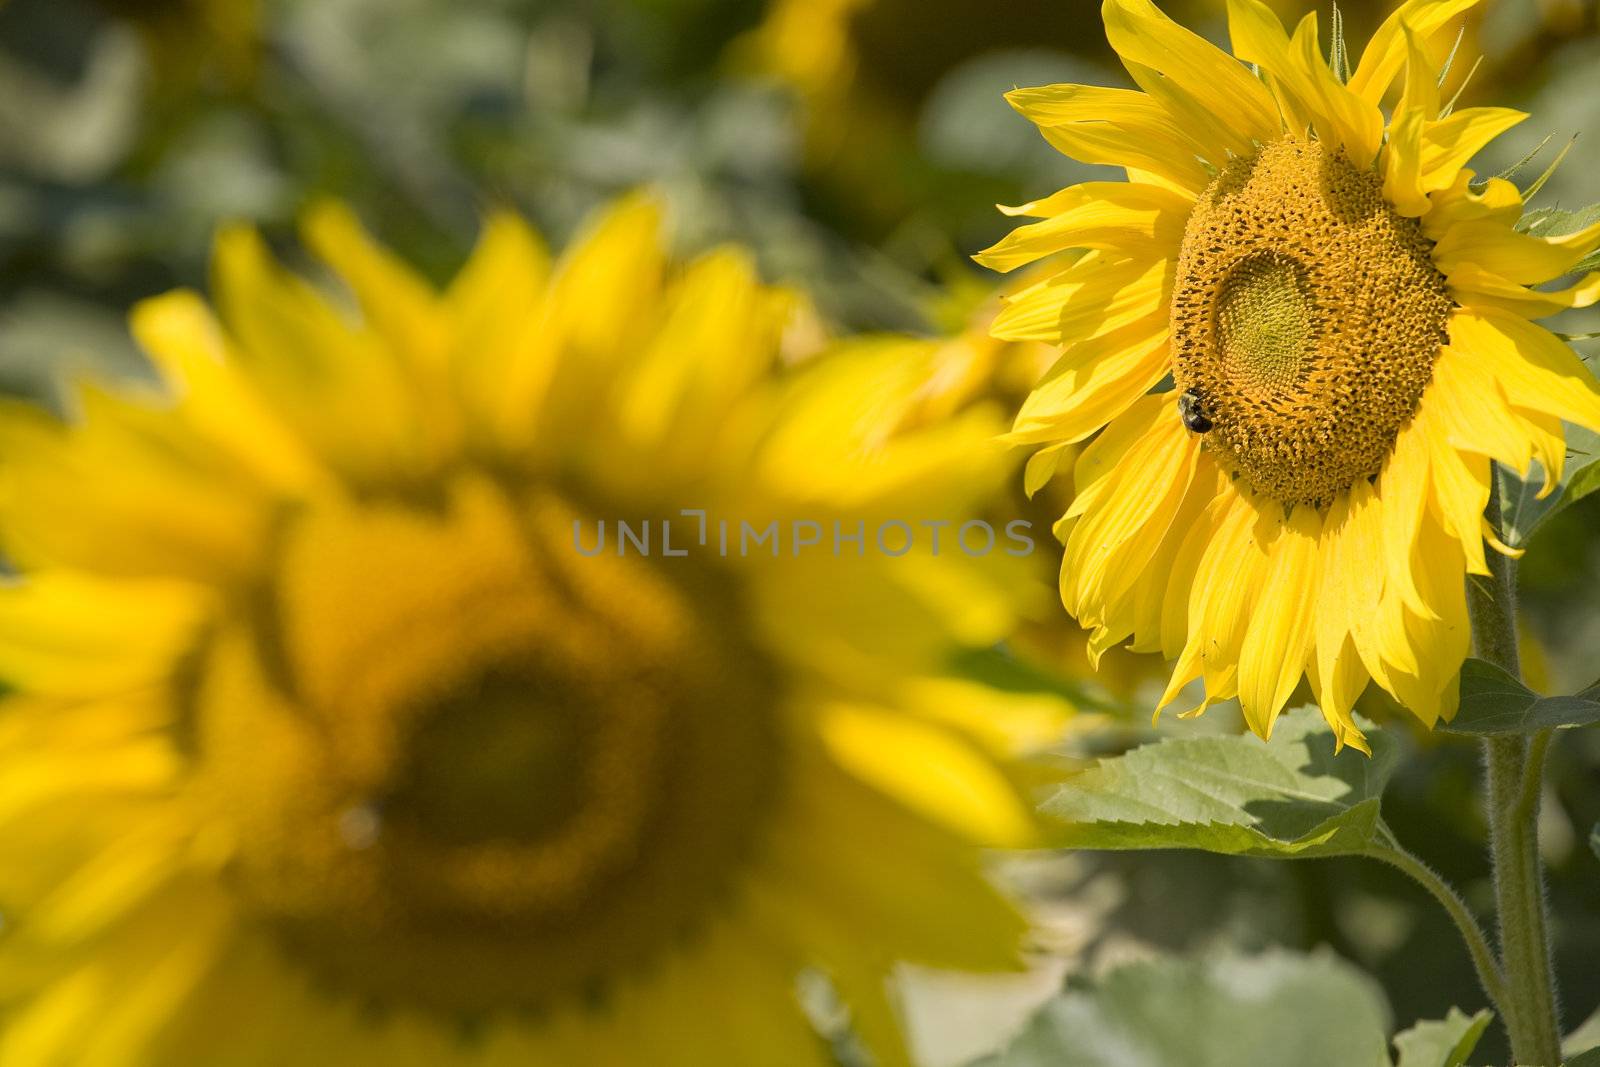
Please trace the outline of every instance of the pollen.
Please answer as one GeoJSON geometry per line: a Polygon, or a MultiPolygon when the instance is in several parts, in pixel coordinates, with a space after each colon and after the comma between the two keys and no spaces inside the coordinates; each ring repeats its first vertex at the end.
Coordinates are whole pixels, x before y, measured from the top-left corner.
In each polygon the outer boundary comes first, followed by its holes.
{"type": "Polygon", "coordinates": [[[1377,475],[1428,385],[1453,304],[1418,221],[1398,215],[1382,195],[1382,179],[1315,141],[1289,139],[1268,145],[1226,167],[1199,199],[1186,230],[1171,309],[1176,386],[1199,397],[1214,425],[1204,444],[1250,489],[1291,505],[1325,506],[1359,480],[1377,475]]]}

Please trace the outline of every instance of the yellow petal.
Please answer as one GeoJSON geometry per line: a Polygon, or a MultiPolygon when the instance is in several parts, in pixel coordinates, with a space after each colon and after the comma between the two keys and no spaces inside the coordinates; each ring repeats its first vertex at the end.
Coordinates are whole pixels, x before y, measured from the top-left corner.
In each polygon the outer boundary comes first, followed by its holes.
{"type": "Polygon", "coordinates": [[[1503,391],[1488,365],[1445,344],[1435,360],[1433,379],[1425,395],[1425,401],[1437,415],[1451,447],[1494,459],[1526,478],[1532,461],[1532,445],[1521,419],[1510,408],[1503,391]]]}
{"type": "MultiPolygon", "coordinates": [[[[1131,647],[1134,651],[1179,654],[1186,634],[1177,632],[1169,644],[1164,629],[1168,598],[1186,598],[1191,588],[1199,561],[1198,555],[1188,555],[1188,535],[1197,524],[1207,523],[1221,483],[1221,473],[1214,461],[1202,451],[1198,451],[1194,472],[1166,530],[1162,532],[1159,545],[1146,564],[1135,573],[1123,576],[1119,583],[1133,587],[1128,606],[1133,638],[1131,647]]],[[[1186,611],[1178,615],[1186,627],[1186,611]]]]}
{"type": "Polygon", "coordinates": [[[1188,528],[1173,531],[1181,541],[1172,557],[1170,576],[1161,599],[1160,650],[1168,659],[1178,659],[1189,639],[1189,602],[1202,560],[1214,533],[1233,504],[1234,495],[1214,460],[1202,453],[1191,495],[1200,495],[1210,490],[1210,495],[1203,505],[1203,511],[1188,528]]]}
{"type": "Polygon", "coordinates": [[[1427,59],[1415,34],[1406,26],[1407,62],[1405,89],[1395,112],[1384,162],[1385,196],[1403,215],[1418,217],[1427,213],[1430,207],[1423,179],[1422,143],[1424,130],[1439,112],[1437,79],[1431,63],[1427,59]]]}
{"type": "Polygon", "coordinates": [[[417,366],[437,370],[445,355],[446,324],[437,294],[410,266],[374,242],[348,204],[326,199],[313,205],[302,218],[301,231],[305,244],[351,287],[365,316],[384,337],[393,350],[411,359],[417,366]]]}
{"type": "Polygon", "coordinates": [[[1425,437],[1429,454],[1433,514],[1446,532],[1458,540],[1466,556],[1468,572],[1487,576],[1488,571],[1481,531],[1483,515],[1490,495],[1490,465],[1484,456],[1462,453],[1450,444],[1448,427],[1433,401],[1434,389],[1430,389],[1415,417],[1417,430],[1425,437]]]}
{"type": "Polygon", "coordinates": [[[488,218],[473,254],[446,292],[444,304],[454,323],[455,349],[450,361],[456,391],[473,417],[466,420],[468,428],[492,437],[514,438],[529,418],[526,409],[517,411],[509,426],[480,426],[504,414],[504,391],[512,373],[527,374],[526,366],[541,358],[536,334],[541,323],[551,265],[548,253],[537,235],[518,217],[503,212],[488,218]]]}
{"type": "Polygon", "coordinates": [[[1366,481],[1358,481],[1348,493],[1348,511],[1339,533],[1339,570],[1346,580],[1343,588],[1345,611],[1343,623],[1367,671],[1382,683],[1384,666],[1378,647],[1375,624],[1385,598],[1386,574],[1383,534],[1383,508],[1375,490],[1366,481]]]}
{"type": "Polygon", "coordinates": [[[1365,688],[1369,677],[1351,640],[1347,639],[1324,661],[1320,652],[1307,663],[1307,676],[1324,718],[1335,736],[1336,754],[1347,744],[1370,756],[1372,751],[1363,733],[1356,724],[1352,714],[1355,702],[1365,688]]]}
{"type": "Polygon", "coordinates": [[[1456,692],[1455,681],[1470,644],[1470,628],[1465,597],[1464,560],[1458,543],[1430,518],[1420,530],[1420,550],[1417,557],[1420,582],[1430,609],[1428,618],[1406,612],[1404,641],[1414,654],[1415,670],[1389,672],[1395,696],[1427,726],[1454,713],[1456,692]]]}
{"type": "Polygon", "coordinates": [[[991,336],[1003,340],[1067,344],[1103,337],[1151,317],[1166,317],[1176,271],[1171,259],[1114,259],[1094,252],[1071,267],[1004,299],[1004,306],[991,325],[991,336]]]}
{"type": "Polygon", "coordinates": [[[1587,276],[1568,288],[1550,292],[1529,289],[1500,276],[1487,267],[1467,262],[1458,262],[1449,279],[1450,289],[1460,304],[1484,310],[1500,310],[1528,319],[1543,319],[1567,310],[1589,307],[1600,301],[1600,271],[1587,276]]]}
{"type": "MultiPolygon", "coordinates": [[[[1097,498],[1072,531],[1064,551],[1060,585],[1065,605],[1082,623],[1096,627],[1107,625],[1107,612],[1120,606],[1164,537],[1194,475],[1200,445],[1170,411],[1129,447],[1108,479],[1117,485],[1116,491],[1097,498]]],[[[1131,633],[1132,617],[1127,616],[1113,637],[1119,640],[1131,633]]]]}
{"type": "Polygon", "coordinates": [[[1557,237],[1535,237],[1492,222],[1485,221],[1459,224],[1450,228],[1438,241],[1433,252],[1433,260],[1447,276],[1464,265],[1476,263],[1489,264],[1496,275],[1519,285],[1535,285],[1567,274],[1585,257],[1600,247],[1600,223],[1577,232],[1557,237]]]}
{"type": "Polygon", "coordinates": [[[1180,244],[1192,203],[1180,195],[1164,188],[1121,182],[1088,182],[1066,189],[1048,202],[1051,216],[1044,221],[1019,227],[993,246],[974,257],[979,264],[1004,273],[1052,254],[1076,248],[1104,249],[1128,255],[1147,254],[1157,256],[1173,255],[1180,244]]]}
{"type": "Polygon", "coordinates": [[[1031,499],[1042,488],[1054,478],[1061,459],[1071,446],[1069,441],[1038,450],[1029,458],[1024,469],[1024,485],[1025,495],[1031,499]]]}
{"type": "Polygon", "coordinates": [[[1203,164],[1204,151],[1152,97],[1135,91],[1091,86],[1064,84],[1008,92],[1007,102],[1040,128],[1049,143],[1070,157],[1086,163],[1138,168],[1152,172],[1195,194],[1211,182],[1211,171],[1203,164]]]}
{"type": "Polygon", "coordinates": [[[1164,707],[1176,697],[1179,688],[1197,675],[1204,676],[1207,702],[1225,698],[1237,689],[1239,652],[1256,599],[1266,575],[1268,559],[1254,532],[1261,513],[1254,502],[1230,489],[1227,508],[1214,528],[1198,566],[1188,605],[1188,637],[1168,686],[1157,707],[1164,707]]]}
{"type": "Polygon", "coordinates": [[[867,938],[881,951],[911,962],[973,971],[1010,971],[1019,968],[1018,947],[1027,925],[982,876],[969,841],[937,824],[926,821],[842,771],[807,766],[796,777],[791,824],[774,829],[784,835],[770,862],[772,881],[789,895],[807,898],[855,938],[867,938]]]}
{"type": "Polygon", "coordinates": [[[702,466],[735,403],[769,370],[792,306],[785,294],[762,285],[753,261],[739,249],[719,248],[688,264],[664,297],[661,321],[649,346],[642,351],[614,401],[616,415],[631,445],[651,451],[663,469],[675,461],[702,466]]]}
{"type": "Polygon", "coordinates": [[[1504,108],[1482,107],[1456,111],[1441,121],[1429,123],[1424,130],[1421,141],[1421,184],[1429,192],[1452,187],[1464,167],[1489,143],[1529,117],[1526,113],[1504,108]]]}
{"type": "Polygon", "coordinates": [[[1487,179],[1481,191],[1472,186],[1476,175],[1470,170],[1461,170],[1452,182],[1434,192],[1430,197],[1432,208],[1423,223],[1425,233],[1435,241],[1443,239],[1455,225],[1466,223],[1493,222],[1508,228],[1514,228],[1523,213],[1524,203],[1520,192],[1511,182],[1498,178],[1487,179]]]}
{"type": "Polygon", "coordinates": [[[1422,135],[1426,123],[1421,111],[1413,109],[1398,113],[1390,132],[1384,160],[1384,198],[1391,203],[1399,214],[1410,217],[1421,217],[1429,211],[1430,204],[1422,183],[1422,135]]]}
{"type": "Polygon", "coordinates": [[[358,481],[387,481],[415,476],[437,460],[425,443],[415,385],[377,334],[346,322],[320,294],[276,265],[259,235],[247,228],[224,229],[216,241],[213,286],[223,322],[231,335],[239,365],[279,417],[333,465],[358,481]]]}
{"type": "Polygon", "coordinates": [[[593,422],[594,408],[626,364],[641,352],[661,299],[666,273],[663,206],[655,197],[641,192],[624,198],[596,213],[567,248],[555,266],[527,346],[517,351],[499,381],[494,421],[515,442],[529,436],[552,442],[585,438],[593,422]],[[629,308],[629,314],[617,314],[617,308],[629,308]]]}
{"type": "Polygon", "coordinates": [[[1594,429],[1600,429],[1600,384],[1569,346],[1543,328],[1516,315],[1498,309],[1466,307],[1455,310],[1449,324],[1451,347],[1477,361],[1492,373],[1512,403],[1522,409],[1539,412],[1594,429]]]}
{"type": "Polygon", "coordinates": [[[1376,157],[1383,135],[1383,117],[1376,105],[1357,96],[1339,82],[1322,57],[1317,41],[1315,13],[1307,15],[1292,45],[1276,15],[1259,0],[1228,0],[1229,25],[1236,56],[1265,68],[1299,105],[1300,113],[1309,116],[1322,142],[1344,147],[1357,166],[1365,166],[1376,157]]]}
{"type": "Polygon", "coordinates": [[[271,484],[286,492],[300,492],[327,477],[301,442],[267,406],[238,371],[219,324],[198,294],[191,291],[176,291],[137,303],[129,316],[133,336],[160,370],[178,401],[184,418],[198,431],[271,484]]]}
{"type": "Polygon", "coordinates": [[[197,637],[205,601],[191,585],[163,581],[107,582],[69,571],[45,571],[0,587],[0,675],[11,687],[31,692],[65,695],[109,694],[157,684],[166,678],[197,637]]]}
{"type": "Polygon", "coordinates": [[[1321,579],[1318,545],[1322,523],[1315,510],[1301,507],[1285,519],[1270,509],[1257,526],[1256,536],[1267,558],[1264,581],[1257,595],[1239,654],[1239,696],[1247,724],[1262,738],[1270,737],[1273,723],[1297,685],[1312,649],[1321,579]]]}
{"type": "Polygon", "coordinates": [[[900,712],[855,705],[833,705],[820,712],[819,728],[832,756],[845,770],[929,819],[975,841],[994,847],[1021,848],[1035,843],[1037,830],[1030,808],[1014,783],[1004,776],[993,758],[979,749],[972,740],[943,725],[910,717],[900,712]]]}
{"type": "Polygon", "coordinates": [[[1102,11],[1107,37],[1141,87],[1148,91],[1159,82],[1146,72],[1156,72],[1165,77],[1172,90],[1158,97],[1166,107],[1175,95],[1194,103],[1171,112],[1185,129],[1198,131],[1220,127],[1227,132],[1229,147],[1245,152],[1252,143],[1272,140],[1282,131],[1278,110],[1267,88],[1234,58],[1172,20],[1148,0],[1105,0],[1102,11]],[[1204,121],[1190,126],[1190,122],[1203,114],[1204,121]]]}
{"type": "Polygon", "coordinates": [[[1349,89],[1373,104],[1380,102],[1400,72],[1406,60],[1405,28],[1409,28],[1421,39],[1427,39],[1451,21],[1475,7],[1482,0],[1407,0],[1388,16],[1370,40],[1349,83],[1349,89]]]}
{"type": "Polygon", "coordinates": [[[27,403],[0,403],[0,534],[13,560],[31,566],[68,565],[107,575],[214,579],[247,573],[259,562],[271,521],[270,500],[247,472],[157,407],[115,397],[85,386],[78,395],[83,419],[69,430],[27,403]]]}
{"type": "Polygon", "coordinates": [[[1099,338],[1070,345],[1059,361],[1051,367],[1022,405],[1011,439],[1077,441],[1091,435],[1155,386],[1170,369],[1169,333],[1164,316],[1139,320],[1130,326],[1099,338]]]}

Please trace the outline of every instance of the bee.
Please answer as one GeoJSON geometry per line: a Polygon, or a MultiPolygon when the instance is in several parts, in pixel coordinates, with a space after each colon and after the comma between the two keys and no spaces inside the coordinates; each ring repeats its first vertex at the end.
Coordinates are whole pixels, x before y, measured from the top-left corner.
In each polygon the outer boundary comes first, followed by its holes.
{"type": "Polygon", "coordinates": [[[1193,390],[1182,392],[1178,400],[1178,407],[1181,418],[1186,428],[1193,433],[1204,434],[1212,429],[1213,421],[1207,413],[1201,396],[1193,390]]]}

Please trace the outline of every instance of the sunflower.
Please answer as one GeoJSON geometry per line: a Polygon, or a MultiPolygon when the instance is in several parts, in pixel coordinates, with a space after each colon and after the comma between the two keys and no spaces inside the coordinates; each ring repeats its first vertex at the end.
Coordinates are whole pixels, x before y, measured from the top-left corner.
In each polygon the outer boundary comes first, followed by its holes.
{"type": "Polygon", "coordinates": [[[1508,180],[1479,180],[1466,163],[1527,116],[1501,107],[1454,108],[1440,96],[1441,72],[1426,42],[1476,0],[1409,0],[1381,25],[1352,73],[1337,47],[1338,70],[1323,60],[1314,14],[1289,34],[1259,0],[1229,0],[1233,57],[1168,19],[1148,0],[1105,0],[1106,33],[1141,91],[1074,85],[1015,90],[1008,98],[1059,150],[1082,161],[1125,166],[1129,181],[1084,183],[1007,212],[1034,217],[977,258],[1002,272],[1057,255],[1054,271],[1012,297],[993,327],[997,336],[1066,346],[1021,409],[1012,436],[1022,443],[1090,442],[1074,466],[1078,495],[1055,528],[1065,545],[1060,587],[1065,606],[1094,631],[1093,646],[1158,651],[1177,661],[1162,707],[1194,679],[1204,679],[1204,706],[1237,695],[1250,727],[1264,738],[1304,675],[1340,743],[1365,747],[1350,708],[1372,680],[1430,725],[1453,714],[1470,634],[1463,576],[1486,573],[1485,540],[1502,552],[1484,518],[1494,461],[1527,476],[1537,460],[1551,493],[1564,465],[1563,420],[1600,429],[1600,389],[1569,347],[1533,320],[1600,300],[1600,274],[1549,289],[1600,244],[1600,226],[1549,239],[1518,232],[1524,198],[1508,180]],[[1398,81],[1401,93],[1387,120],[1381,105],[1398,81]]]}
{"type": "Polygon", "coordinates": [[[942,673],[953,649],[1002,636],[1010,608],[962,553],[890,555],[859,548],[861,523],[961,516],[999,472],[993,413],[977,412],[870,445],[877,370],[823,356],[778,373],[799,298],[761,284],[743,253],[718,249],[681,268],[663,258],[658,207],[642,196],[618,204],[553,266],[520,221],[494,218],[467,267],[441,294],[373,243],[343,207],[310,214],[306,241],[346,285],[332,294],[283,270],[249,229],[219,237],[214,284],[220,315],[189,291],[142,303],[131,322],[164,382],[139,394],[83,386],[67,424],[19,403],[0,417],[4,546],[20,575],[0,592],[0,670],[14,690],[0,713],[0,1059],[9,1064],[820,1064],[829,1060],[796,995],[797,978],[823,975],[882,1063],[905,1063],[888,976],[899,960],[972,971],[1015,967],[1023,920],[984,876],[980,847],[1026,844],[1034,831],[1015,745],[1045,728],[1040,716],[1012,719],[942,673]],[[747,551],[718,549],[729,526],[768,537],[747,551]],[[930,707],[954,691],[967,708],[930,707]]]}

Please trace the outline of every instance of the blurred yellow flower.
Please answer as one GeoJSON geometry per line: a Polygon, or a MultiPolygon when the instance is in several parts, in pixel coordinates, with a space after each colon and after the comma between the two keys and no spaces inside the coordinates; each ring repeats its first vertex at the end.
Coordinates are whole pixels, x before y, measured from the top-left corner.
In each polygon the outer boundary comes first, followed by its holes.
{"type": "Polygon", "coordinates": [[[1106,0],[1106,33],[1143,92],[1075,85],[1016,90],[1008,98],[1061,152],[1083,161],[1127,167],[1128,183],[1088,182],[1011,211],[1044,220],[1018,229],[978,258],[999,271],[1066,254],[1056,272],[1013,296],[993,326],[997,337],[1068,346],[1021,410],[1012,438],[1054,447],[1095,437],[1076,462],[1077,497],[1064,516],[1063,600],[1103,649],[1125,642],[1178,660],[1163,705],[1194,679],[1204,678],[1206,704],[1238,695],[1248,724],[1263,737],[1305,674],[1341,744],[1364,745],[1350,707],[1372,679],[1428,724],[1455,713],[1458,671],[1470,642],[1463,576],[1483,573],[1491,459],[1526,475],[1537,458],[1552,490],[1565,460],[1562,419],[1600,429],[1600,389],[1572,350],[1532,320],[1600,300],[1600,274],[1556,292],[1532,287],[1564,275],[1600,245],[1600,224],[1570,236],[1540,239],[1516,231],[1524,199],[1508,180],[1477,181],[1466,162],[1526,115],[1498,107],[1454,109],[1441,97],[1439,67],[1425,42],[1477,0],[1410,0],[1383,24],[1347,79],[1324,60],[1312,14],[1290,36],[1260,0],[1230,0],[1233,57],[1169,20],[1148,0],[1106,0]],[[1379,106],[1397,79],[1404,89],[1389,121],[1379,106]],[[1170,374],[1174,391],[1152,393],[1170,374]]]}
{"type": "Polygon", "coordinates": [[[217,320],[195,293],[179,292],[140,305],[132,323],[167,387],[144,397],[83,387],[70,425],[18,404],[0,418],[3,547],[22,573],[0,596],[0,672],[16,689],[0,717],[1,1058],[7,1063],[826,1064],[795,993],[800,972],[826,974],[881,1063],[906,1063],[887,977],[897,960],[965,970],[1013,967],[1024,922],[983,876],[978,847],[1028,844],[1034,825],[1012,749],[1041,729],[974,695],[968,708],[928,710],[952,648],[993,643],[1010,627],[1010,607],[961,553],[717,551],[718,523],[813,523],[822,538],[888,517],[958,516],[984,497],[1001,471],[993,416],[977,409],[889,440],[868,440],[884,410],[883,364],[825,356],[774,372],[798,298],[760,284],[744,254],[720,249],[678,269],[664,259],[656,205],[639,197],[616,206],[554,265],[518,220],[494,218],[469,264],[441,295],[372,243],[342,207],[313,212],[305,234],[354,299],[333,299],[277,266],[253,231],[226,231],[216,252],[217,320]]]}

